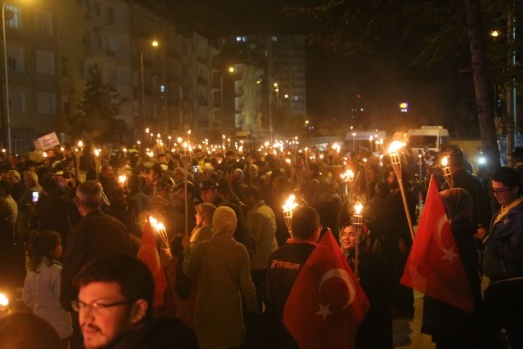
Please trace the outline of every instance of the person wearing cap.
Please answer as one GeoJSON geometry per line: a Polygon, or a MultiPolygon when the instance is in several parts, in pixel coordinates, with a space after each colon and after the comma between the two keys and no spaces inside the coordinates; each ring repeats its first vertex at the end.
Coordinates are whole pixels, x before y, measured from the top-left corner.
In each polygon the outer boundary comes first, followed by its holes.
{"type": "Polygon", "coordinates": [[[242,303],[247,313],[257,313],[257,306],[255,289],[250,277],[249,258],[246,247],[234,240],[233,234],[236,229],[237,219],[235,212],[230,207],[222,206],[216,209],[213,218],[213,234],[210,239],[202,242],[191,248],[190,237],[183,238],[184,254],[183,270],[188,276],[196,278],[198,283],[198,291],[194,319],[195,331],[201,349],[238,348],[245,344],[245,332],[242,303]]]}
{"type": "MultiPolygon", "coordinates": [[[[72,311],[71,302],[77,297],[77,292],[73,287],[72,281],[75,275],[88,263],[98,257],[107,255],[120,253],[132,255],[133,251],[131,240],[124,224],[115,218],[105,214],[102,210],[102,187],[94,181],[86,181],[79,185],[76,192],[75,203],[80,214],[84,218],[70,231],[67,244],[64,248],[63,261],[60,301],[65,310],[72,311]]],[[[81,343],[81,339],[78,322],[73,322],[73,336],[72,343],[81,343]]]]}
{"type": "Polygon", "coordinates": [[[36,215],[33,220],[33,224],[40,230],[50,230],[58,232],[61,237],[62,245],[66,246],[69,233],[74,225],[81,219],[71,198],[60,190],[56,178],[57,176],[52,172],[47,172],[42,175],[41,179],[42,193],[36,205],[36,215]]]}

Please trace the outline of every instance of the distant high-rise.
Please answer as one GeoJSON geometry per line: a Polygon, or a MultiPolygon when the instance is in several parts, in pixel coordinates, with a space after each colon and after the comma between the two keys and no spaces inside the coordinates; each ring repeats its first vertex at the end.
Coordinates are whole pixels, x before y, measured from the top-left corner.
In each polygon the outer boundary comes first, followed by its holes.
{"type": "Polygon", "coordinates": [[[217,41],[217,46],[230,60],[235,59],[240,62],[260,67],[264,73],[260,77],[262,96],[262,125],[269,137],[271,125],[274,130],[274,136],[287,135],[293,131],[294,126],[302,124],[306,116],[306,80],[305,45],[303,36],[297,35],[240,35],[223,37],[217,41]]]}

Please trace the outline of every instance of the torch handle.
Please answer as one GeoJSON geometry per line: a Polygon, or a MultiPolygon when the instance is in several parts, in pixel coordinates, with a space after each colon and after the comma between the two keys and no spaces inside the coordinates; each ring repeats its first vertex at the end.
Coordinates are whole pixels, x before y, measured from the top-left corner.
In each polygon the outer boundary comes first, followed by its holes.
{"type": "MultiPolygon", "coordinates": [[[[402,179],[398,179],[399,187],[400,185],[400,190],[404,207],[404,210],[406,215],[410,233],[413,241],[414,239],[414,231],[411,217],[405,192],[402,179]]],[[[400,178],[402,177],[397,177],[400,178]]]]}

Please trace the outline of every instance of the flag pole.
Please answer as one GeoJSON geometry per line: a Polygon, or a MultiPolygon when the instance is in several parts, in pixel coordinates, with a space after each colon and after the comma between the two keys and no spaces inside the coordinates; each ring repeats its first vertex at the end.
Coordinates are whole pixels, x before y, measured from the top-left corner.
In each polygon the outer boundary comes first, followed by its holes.
{"type": "Polygon", "coordinates": [[[405,213],[406,215],[410,233],[413,241],[414,239],[414,231],[409,209],[402,178],[401,171],[401,163],[398,151],[401,148],[405,146],[405,143],[397,141],[393,141],[389,147],[389,155],[391,160],[391,164],[399,184],[401,194],[405,213]]]}

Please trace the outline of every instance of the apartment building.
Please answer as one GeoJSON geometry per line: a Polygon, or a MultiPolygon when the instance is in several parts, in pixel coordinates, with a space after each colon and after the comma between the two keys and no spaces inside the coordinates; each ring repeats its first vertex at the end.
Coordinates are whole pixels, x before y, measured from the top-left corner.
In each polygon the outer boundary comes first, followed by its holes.
{"type": "MultiPolygon", "coordinates": [[[[68,119],[74,116],[93,69],[101,73],[104,82],[112,85],[119,93],[120,111],[117,117],[125,121],[129,131],[123,138],[129,143],[144,138],[144,129],[149,127],[152,132],[175,136],[191,129],[196,136],[206,137],[222,133],[220,116],[215,99],[216,76],[212,61],[218,52],[210,40],[188,27],[171,22],[133,2],[124,0],[38,0],[28,4],[21,0],[8,0],[5,4],[6,15],[7,79],[7,95],[10,109],[2,108],[2,130],[4,147],[9,147],[6,134],[9,129],[12,152],[25,153],[31,148],[33,139],[51,132],[57,132],[62,141],[76,142],[69,134],[68,119]]],[[[5,79],[3,85],[3,101],[5,101],[5,79]]]]}

